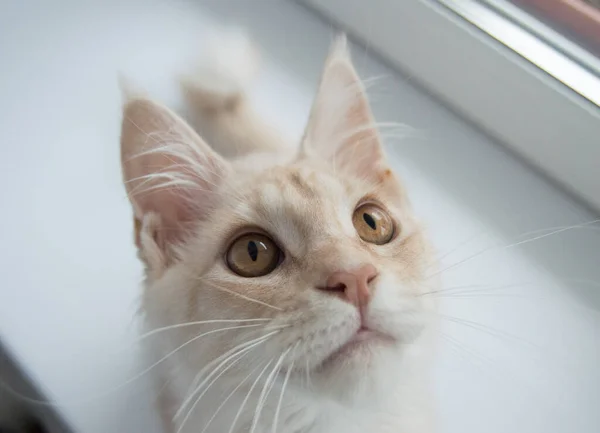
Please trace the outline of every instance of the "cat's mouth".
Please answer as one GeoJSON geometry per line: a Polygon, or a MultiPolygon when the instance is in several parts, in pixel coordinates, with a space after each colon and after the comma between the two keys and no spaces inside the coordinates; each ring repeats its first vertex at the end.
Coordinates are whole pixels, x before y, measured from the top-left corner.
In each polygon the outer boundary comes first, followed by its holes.
{"type": "Polygon", "coordinates": [[[330,354],[322,363],[322,368],[345,361],[355,356],[361,356],[370,357],[374,350],[380,347],[393,345],[396,340],[392,337],[379,331],[374,330],[365,326],[361,326],[353,336],[345,343],[330,354]]]}

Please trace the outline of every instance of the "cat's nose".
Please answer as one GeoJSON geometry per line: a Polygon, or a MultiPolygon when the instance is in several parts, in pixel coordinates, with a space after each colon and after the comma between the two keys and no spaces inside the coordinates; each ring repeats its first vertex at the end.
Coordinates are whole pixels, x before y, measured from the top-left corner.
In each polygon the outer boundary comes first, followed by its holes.
{"type": "Polygon", "coordinates": [[[371,296],[371,291],[368,284],[378,275],[376,269],[372,264],[367,264],[349,271],[339,271],[335,272],[328,277],[324,290],[340,294],[348,301],[358,307],[368,304],[371,296]]]}

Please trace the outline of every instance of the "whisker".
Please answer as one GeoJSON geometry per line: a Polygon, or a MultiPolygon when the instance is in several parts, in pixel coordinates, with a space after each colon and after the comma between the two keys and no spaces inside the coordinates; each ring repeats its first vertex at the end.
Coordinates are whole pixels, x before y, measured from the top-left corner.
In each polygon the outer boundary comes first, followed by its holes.
{"type": "MultiPolygon", "coordinates": [[[[205,332],[189,340],[170,352],[155,363],[130,380],[134,380],[140,377],[145,374],[176,353],[180,350],[201,338],[208,335],[229,330],[234,330],[255,327],[264,326],[261,324],[252,324],[250,325],[245,325],[237,326],[222,328],[205,332]]],[[[129,381],[125,383],[126,385],[129,381]]]]}
{"type": "Polygon", "coordinates": [[[227,402],[243,385],[260,367],[260,364],[252,370],[239,384],[235,386],[233,390],[231,391],[217,408],[203,429],[201,433],[205,433],[208,428],[217,415],[227,402]]]}
{"type": "Polygon", "coordinates": [[[219,319],[199,321],[195,321],[176,324],[158,328],[152,330],[146,333],[141,335],[137,340],[141,340],[162,332],[174,329],[204,324],[231,323],[257,322],[270,321],[273,319],[267,318],[256,318],[254,319],[219,319]]]}
{"type": "MultiPolygon", "coordinates": [[[[273,335],[280,331],[272,331],[272,332],[249,341],[239,344],[213,360],[203,367],[197,375],[192,384],[192,388],[201,388],[197,384],[206,372],[216,364],[223,361],[220,365],[224,363],[223,359],[227,358],[228,359],[240,353],[239,350],[245,350],[249,345],[251,349],[255,344],[259,344],[265,341],[273,335]]],[[[182,404],[180,408],[175,414],[174,418],[178,418],[181,414],[181,413],[190,402],[194,396],[195,392],[189,395],[182,404]]],[[[206,380],[210,379],[211,375],[209,375],[202,384],[206,383],[206,380]]]]}
{"type": "MultiPolygon", "coordinates": [[[[268,337],[249,346],[230,356],[220,363],[206,379],[200,384],[191,396],[195,395],[205,384],[211,377],[217,371],[234,357],[239,355],[239,357],[221,371],[206,387],[202,393],[201,392],[182,421],[177,433],[180,433],[188,419],[191,415],[203,396],[204,396],[215,382],[225,373],[234,366],[246,356],[250,350],[265,342],[268,337]]],[[[176,414],[175,417],[177,417],[181,410],[181,407],[176,414]]],[[[187,404],[187,399],[182,405],[182,407],[187,404]]]]}
{"type": "Polygon", "coordinates": [[[493,336],[500,338],[505,338],[525,345],[530,348],[534,348],[537,350],[541,350],[541,347],[534,344],[520,337],[514,335],[494,328],[480,323],[469,320],[448,315],[439,313],[434,313],[443,319],[454,323],[463,325],[476,330],[487,333],[493,336]]]}
{"type": "Polygon", "coordinates": [[[307,388],[311,388],[312,386],[312,384],[310,376],[310,370],[309,361],[308,357],[305,357],[305,370],[306,374],[307,388]]]}
{"type": "Polygon", "coordinates": [[[537,300],[534,298],[530,298],[525,295],[520,294],[502,293],[485,293],[485,290],[480,293],[476,292],[463,294],[464,293],[459,293],[441,294],[436,296],[437,298],[455,300],[462,300],[467,299],[471,300],[476,299],[513,299],[517,298],[526,299],[537,300]]]}
{"type": "MultiPolygon", "coordinates": [[[[437,298],[453,300],[496,299],[508,298],[536,302],[545,301],[549,298],[554,297],[564,303],[563,297],[559,298],[557,293],[552,293],[548,288],[558,288],[558,286],[550,285],[550,287],[545,285],[543,296],[535,296],[534,292],[524,293],[498,293],[496,292],[530,286],[534,288],[540,285],[540,282],[531,281],[517,284],[509,284],[497,286],[485,285],[469,285],[444,288],[422,293],[416,296],[427,296],[432,295],[437,298]]],[[[577,287],[574,285],[583,286],[591,286],[595,288],[600,287],[600,283],[590,280],[575,278],[563,278],[556,281],[569,286],[570,290],[577,287]]],[[[596,318],[600,316],[600,311],[593,307],[586,304],[580,304],[570,301],[570,306],[591,315],[590,318],[596,318]]]]}
{"type": "Polygon", "coordinates": [[[588,227],[590,226],[599,222],[600,222],[600,218],[595,220],[584,223],[576,225],[563,227],[562,228],[558,228],[554,230],[549,233],[544,234],[531,238],[526,239],[524,240],[505,247],[506,248],[512,248],[523,244],[532,242],[538,240],[564,232],[569,230],[581,228],[585,228],[596,229],[596,227],[588,227]]]}
{"type": "Polygon", "coordinates": [[[249,433],[254,433],[255,429],[258,424],[259,420],[262,410],[274,383],[276,376],[280,369],[284,359],[290,351],[291,347],[282,354],[269,375],[266,380],[258,400],[253,419],[251,427],[249,433]]]}
{"type": "Polygon", "coordinates": [[[199,279],[203,282],[217,289],[241,298],[246,300],[252,302],[280,311],[284,310],[280,308],[259,300],[255,299],[234,291],[221,286],[215,284],[207,279],[199,279]]]}
{"type": "MultiPolygon", "coordinates": [[[[294,367],[295,359],[292,359],[292,362],[287,371],[283,382],[282,387],[277,405],[273,422],[272,427],[272,433],[276,433],[281,408],[285,391],[292,371],[294,367]]],[[[300,343],[299,341],[295,346],[292,354],[292,358],[294,358],[295,353],[300,343]]]]}
{"type": "Polygon", "coordinates": [[[493,336],[497,338],[502,338],[511,341],[529,349],[534,349],[534,351],[528,353],[532,358],[545,364],[550,364],[558,368],[554,374],[561,377],[563,372],[578,368],[576,360],[563,358],[563,352],[553,352],[550,348],[541,346],[533,343],[518,336],[494,328],[477,322],[443,314],[438,314],[442,319],[450,321],[493,336]]]}
{"type": "MultiPolygon", "coordinates": [[[[476,288],[480,287],[486,288],[490,285],[480,284],[470,284],[468,285],[462,285],[449,287],[445,287],[421,293],[416,296],[434,295],[434,294],[450,292],[451,293],[464,289],[477,290],[476,288]]],[[[430,287],[432,286],[427,286],[430,287]]]]}
{"type": "MultiPolygon", "coordinates": [[[[556,303],[551,302],[547,297],[551,297],[547,293],[543,296],[534,296],[530,294],[496,293],[446,294],[442,294],[435,296],[439,299],[443,299],[449,301],[493,301],[497,302],[502,301],[509,301],[513,302],[518,301],[535,303],[536,310],[541,307],[555,307],[556,303]]],[[[600,317],[600,312],[592,306],[585,304],[580,304],[570,301],[567,308],[572,308],[581,312],[585,318],[596,322],[600,317]]]]}
{"type": "Polygon", "coordinates": [[[71,403],[56,403],[30,398],[15,391],[0,379],[0,385],[13,395],[23,401],[36,405],[46,407],[77,407],[82,406],[100,398],[111,394],[123,388],[129,384],[139,379],[176,353],[180,350],[201,338],[208,335],[229,330],[239,329],[262,326],[262,324],[253,324],[222,328],[206,332],[195,337],[182,344],[142,371],[119,385],[115,387],[100,393],[90,398],[82,400],[80,399],[75,400],[71,403]]]}
{"type": "Polygon", "coordinates": [[[377,82],[383,80],[388,79],[392,76],[389,74],[382,74],[374,76],[368,78],[362,79],[362,84],[365,88],[366,89],[375,84],[377,84],[377,82]]]}
{"type": "MultiPolygon", "coordinates": [[[[515,371],[507,368],[501,368],[499,364],[495,362],[491,359],[469,348],[463,343],[457,339],[441,331],[440,335],[446,340],[465,353],[480,361],[482,364],[492,368],[495,372],[500,374],[504,378],[509,380],[513,383],[518,383],[530,392],[535,392],[535,388],[530,377],[522,375],[517,375],[515,371]]],[[[536,393],[541,399],[548,406],[550,410],[557,410],[559,407],[558,402],[551,398],[551,394],[545,393],[540,394],[536,393]]],[[[491,379],[498,381],[497,377],[485,372],[481,365],[473,363],[475,365],[491,379]]]]}
{"type": "Polygon", "coordinates": [[[481,230],[462,241],[456,246],[437,257],[437,261],[441,263],[442,261],[450,255],[464,247],[480,237],[485,234],[487,234],[487,232],[483,230],[481,230]]]}
{"type": "MultiPolygon", "coordinates": [[[[504,246],[495,246],[487,248],[472,255],[462,260],[434,273],[427,277],[428,279],[459,266],[463,265],[476,258],[491,251],[498,250],[503,250],[526,244],[532,242],[570,230],[582,228],[598,223],[600,219],[596,219],[585,223],[558,228],[547,233],[523,240],[504,246]]],[[[538,230],[534,232],[540,232],[538,230]]]]}
{"type": "Polygon", "coordinates": [[[461,343],[453,337],[447,334],[440,330],[441,337],[447,342],[451,344],[451,346],[449,346],[465,360],[466,360],[474,366],[483,373],[487,375],[489,373],[484,371],[484,370],[480,364],[473,361],[468,355],[472,356],[476,359],[479,359],[475,355],[471,353],[468,349],[463,346],[465,345],[461,343]]]}
{"type": "MultiPolygon", "coordinates": [[[[247,355],[247,352],[240,355],[241,354],[237,353],[232,356],[240,356],[232,362],[227,366],[209,383],[205,389],[195,400],[187,412],[180,425],[176,433],[181,433],[187,422],[189,418],[192,414],[194,410],[199,403],[201,399],[214,383],[224,374],[233,367],[247,355]]],[[[194,395],[201,389],[202,385],[201,385],[190,395],[194,395]]],[[[214,370],[217,371],[223,365],[221,364],[214,370]]],[[[183,406],[183,404],[177,412],[179,413],[183,406]]],[[[229,357],[226,361],[230,361],[229,357]]]]}
{"type": "Polygon", "coordinates": [[[239,418],[251,394],[258,383],[260,379],[267,369],[272,363],[274,359],[271,359],[265,366],[259,375],[255,380],[251,386],[246,396],[242,402],[239,409],[234,418],[231,426],[228,433],[232,433],[239,418]]]}
{"type": "Polygon", "coordinates": [[[469,348],[468,348],[466,344],[461,342],[457,339],[446,333],[442,331],[441,334],[444,338],[452,341],[466,353],[471,356],[478,360],[483,364],[491,368],[505,376],[509,376],[512,381],[516,378],[511,374],[504,370],[495,362],[490,358],[469,348]]]}

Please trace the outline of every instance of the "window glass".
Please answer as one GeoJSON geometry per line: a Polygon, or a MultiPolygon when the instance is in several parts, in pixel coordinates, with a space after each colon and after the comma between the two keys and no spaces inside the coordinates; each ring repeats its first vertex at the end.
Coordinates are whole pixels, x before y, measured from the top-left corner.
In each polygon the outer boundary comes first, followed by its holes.
{"type": "Polygon", "coordinates": [[[512,0],[512,3],[522,8],[564,35],[568,38],[577,43],[590,52],[600,57],[600,0],[512,0]]]}

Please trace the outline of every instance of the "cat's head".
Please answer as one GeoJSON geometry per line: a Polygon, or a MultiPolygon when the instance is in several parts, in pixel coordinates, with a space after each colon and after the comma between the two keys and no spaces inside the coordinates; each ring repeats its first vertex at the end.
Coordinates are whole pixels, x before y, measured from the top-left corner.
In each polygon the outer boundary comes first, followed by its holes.
{"type": "Polygon", "coordinates": [[[388,166],[364,91],[342,40],[337,42],[328,59],[304,136],[298,151],[249,155],[230,162],[220,157],[189,127],[169,109],[144,98],[132,98],[125,104],[122,139],[124,177],[134,210],[136,242],[148,275],[142,308],[155,326],[201,321],[215,322],[175,329],[164,335],[175,347],[206,333],[183,349],[188,367],[199,369],[220,356],[240,351],[240,359],[230,373],[241,373],[280,367],[281,374],[291,370],[291,381],[300,384],[309,373],[313,386],[339,395],[377,381],[384,366],[393,365],[420,335],[428,323],[429,297],[419,296],[431,288],[427,277],[433,273],[431,252],[422,229],[412,214],[405,191],[388,166]]]}

